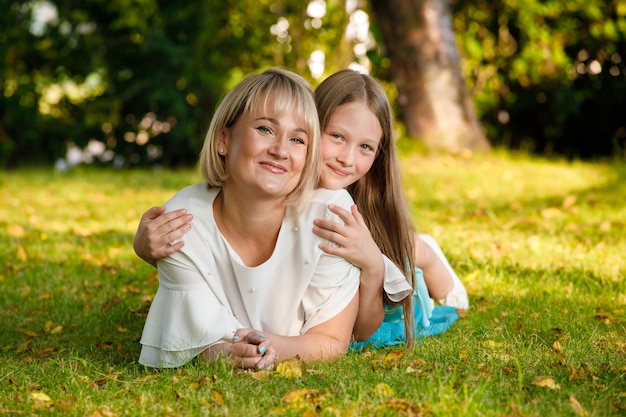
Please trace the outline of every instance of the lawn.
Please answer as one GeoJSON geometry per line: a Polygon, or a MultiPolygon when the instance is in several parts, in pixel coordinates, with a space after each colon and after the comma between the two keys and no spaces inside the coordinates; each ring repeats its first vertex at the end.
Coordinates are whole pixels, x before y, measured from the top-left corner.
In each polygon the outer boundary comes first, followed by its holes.
{"type": "Polygon", "coordinates": [[[626,224],[626,166],[618,161],[597,163],[548,160],[497,152],[491,155],[462,157],[410,155],[403,156],[404,179],[417,229],[435,236],[466,284],[472,308],[447,333],[423,340],[409,352],[399,348],[351,353],[333,364],[282,363],[278,371],[240,372],[222,363],[211,365],[195,361],[179,369],[155,371],[138,365],[139,341],[147,310],[158,283],[155,270],[135,257],[131,242],[139,217],[144,210],[167,200],[176,190],[200,178],[194,171],[118,171],[79,167],[63,174],[46,168],[0,172],[0,415],[141,416],[237,415],[340,416],[626,416],[626,240],[623,235],[626,224]]]}

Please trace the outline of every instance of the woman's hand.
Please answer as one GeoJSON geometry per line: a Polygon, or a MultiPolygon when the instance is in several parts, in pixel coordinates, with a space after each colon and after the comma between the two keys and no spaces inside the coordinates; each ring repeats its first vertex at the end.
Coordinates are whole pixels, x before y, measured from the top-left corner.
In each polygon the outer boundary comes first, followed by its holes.
{"type": "Polygon", "coordinates": [[[356,205],[353,205],[350,212],[336,205],[329,205],[329,210],[337,215],[344,221],[345,225],[326,219],[315,219],[314,224],[313,232],[319,236],[328,240],[336,245],[321,244],[319,247],[326,253],[342,257],[363,271],[384,271],[384,266],[381,253],[363,219],[356,205]]]}
{"type": "Polygon", "coordinates": [[[276,351],[272,348],[272,341],[263,332],[253,329],[239,329],[233,337],[233,341],[229,351],[229,357],[234,366],[239,366],[244,369],[253,368],[270,370],[274,368],[278,358],[276,351]]]}
{"type": "Polygon", "coordinates": [[[151,265],[156,266],[156,260],[169,255],[179,250],[184,245],[184,241],[176,241],[179,239],[191,229],[191,221],[194,217],[184,209],[177,210],[164,214],[165,206],[153,207],[143,214],[139,223],[138,228],[133,241],[133,247],[137,255],[142,259],[151,265]]]}

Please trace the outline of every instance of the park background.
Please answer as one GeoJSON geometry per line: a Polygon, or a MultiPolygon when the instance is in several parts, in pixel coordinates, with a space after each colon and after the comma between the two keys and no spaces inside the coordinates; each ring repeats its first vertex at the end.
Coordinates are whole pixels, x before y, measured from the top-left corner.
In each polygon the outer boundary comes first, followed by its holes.
{"type": "Polygon", "coordinates": [[[626,411],[626,243],[622,233],[626,224],[626,169],[624,165],[626,132],[626,0],[380,1],[217,1],[171,2],[150,0],[2,1],[0,17],[0,400],[0,414],[102,416],[142,415],[503,416],[618,416],[626,411]],[[130,244],[140,215],[148,207],[167,201],[178,189],[201,179],[193,166],[217,100],[246,74],[273,65],[285,66],[305,76],[314,86],[337,69],[350,67],[371,73],[383,83],[396,111],[403,178],[417,229],[435,235],[469,290],[471,309],[445,334],[424,340],[411,350],[393,349],[352,353],[333,364],[286,363],[278,372],[238,372],[222,364],[214,366],[195,362],[176,370],[151,371],[136,364],[141,330],[158,282],[155,270],[137,259],[130,244]]]}
{"type": "Polygon", "coordinates": [[[567,158],[623,157],[626,138],[626,2],[622,0],[529,0],[467,1],[463,0],[325,1],[254,0],[171,2],[151,0],[133,1],[5,1],[0,19],[0,167],[10,168],[26,164],[89,163],[127,167],[139,165],[173,167],[194,165],[210,116],[218,100],[246,74],[273,65],[285,66],[305,76],[315,86],[334,71],[348,67],[369,72],[386,84],[400,123],[398,136],[420,141],[427,149],[453,151],[498,147],[567,158]]]}

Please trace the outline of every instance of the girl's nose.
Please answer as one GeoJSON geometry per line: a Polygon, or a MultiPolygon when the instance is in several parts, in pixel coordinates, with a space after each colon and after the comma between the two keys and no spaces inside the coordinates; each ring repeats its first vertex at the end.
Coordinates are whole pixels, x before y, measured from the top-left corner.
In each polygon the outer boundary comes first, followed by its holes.
{"type": "Polygon", "coordinates": [[[351,148],[345,148],[338,154],[337,159],[340,162],[346,166],[350,166],[353,164],[354,160],[354,150],[351,148]]]}

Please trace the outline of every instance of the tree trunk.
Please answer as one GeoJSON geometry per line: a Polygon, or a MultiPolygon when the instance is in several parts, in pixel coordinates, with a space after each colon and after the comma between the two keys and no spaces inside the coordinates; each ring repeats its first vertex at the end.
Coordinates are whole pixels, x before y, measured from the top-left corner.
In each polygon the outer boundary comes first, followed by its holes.
{"type": "Polygon", "coordinates": [[[409,137],[421,139],[429,149],[456,152],[466,149],[473,150],[490,150],[490,145],[474,112],[473,101],[462,74],[451,21],[451,0],[371,0],[374,16],[379,26],[390,62],[390,73],[398,89],[398,103],[409,137]]]}

